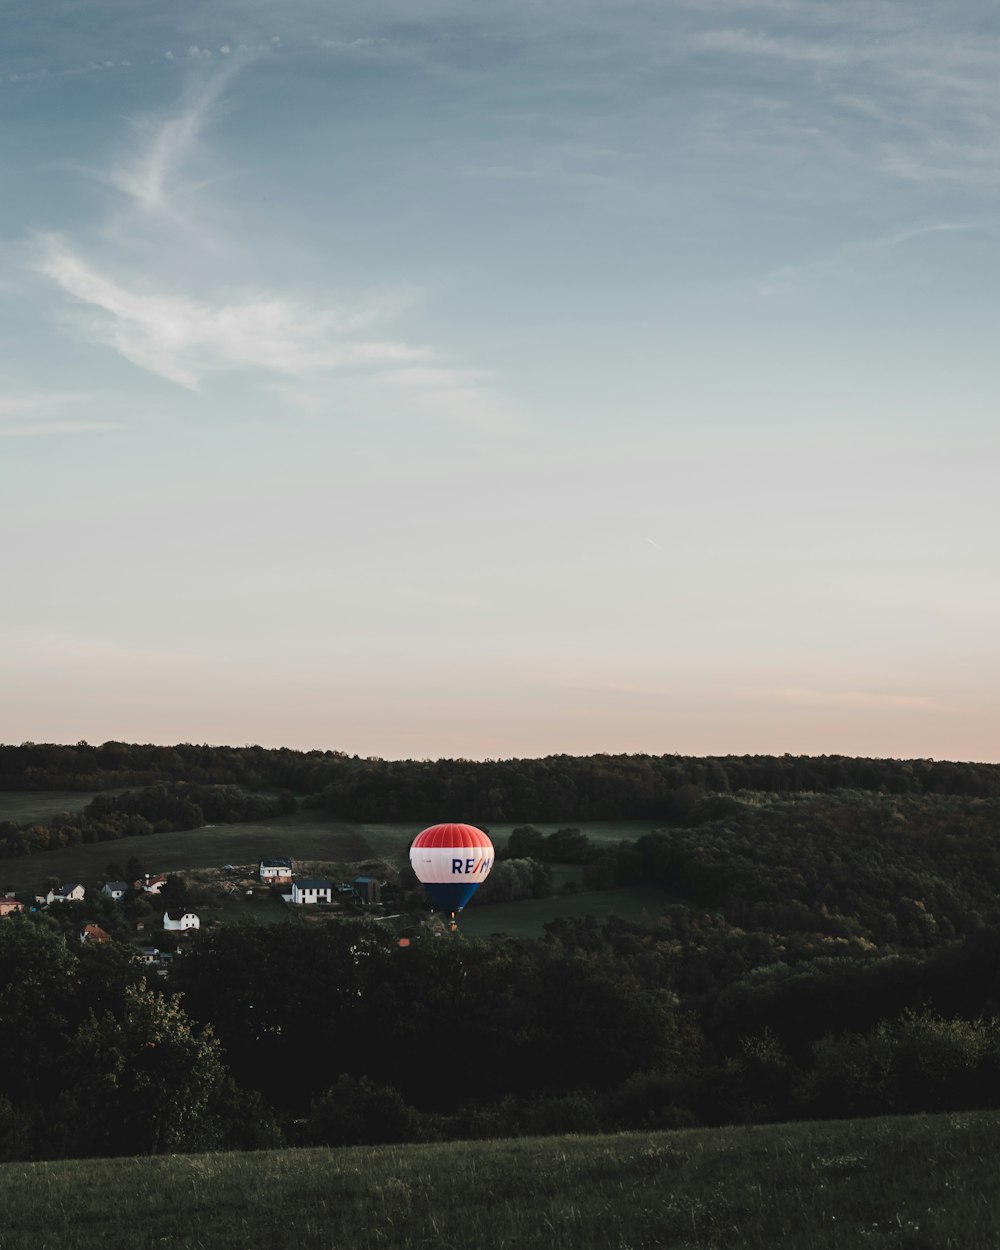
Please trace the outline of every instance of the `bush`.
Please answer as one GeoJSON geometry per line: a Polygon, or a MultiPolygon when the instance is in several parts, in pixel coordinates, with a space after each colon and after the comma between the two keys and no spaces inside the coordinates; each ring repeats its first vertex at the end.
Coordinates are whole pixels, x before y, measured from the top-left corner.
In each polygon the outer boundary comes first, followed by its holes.
{"type": "Polygon", "coordinates": [[[388,1086],[377,1084],[366,1077],[355,1078],[344,1074],[335,1085],[327,1089],[306,1119],[303,1129],[308,1144],[333,1146],[386,1144],[413,1141],[419,1136],[420,1115],[406,1103],[398,1091],[388,1086]]]}
{"type": "Polygon", "coordinates": [[[593,1096],[584,1091],[576,1090],[558,1096],[543,1095],[535,1099],[524,1108],[519,1117],[519,1135],[536,1136],[558,1135],[572,1133],[592,1134],[601,1132],[600,1116],[593,1096]]]}
{"type": "Polygon", "coordinates": [[[660,1073],[638,1073],[629,1078],[606,1099],[604,1113],[606,1128],[610,1130],[661,1130],[688,1127],[697,1124],[697,1119],[687,1107],[682,1105],[690,1096],[685,1079],[679,1075],[660,1073]]]}
{"type": "Polygon", "coordinates": [[[918,1012],[907,1010],[895,1020],[883,1021],[867,1034],[848,1033],[839,1037],[823,1036],[812,1048],[813,1068],[804,1078],[799,1091],[806,1111],[822,1115],[866,1115],[996,1106],[1000,1101],[1000,1021],[993,1019],[944,1019],[929,1009],[918,1012]]]}

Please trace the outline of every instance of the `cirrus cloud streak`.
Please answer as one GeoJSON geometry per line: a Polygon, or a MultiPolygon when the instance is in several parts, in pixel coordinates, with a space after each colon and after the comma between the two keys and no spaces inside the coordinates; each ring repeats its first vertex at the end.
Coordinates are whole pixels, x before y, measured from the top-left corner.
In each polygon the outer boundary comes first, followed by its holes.
{"type": "Polygon", "coordinates": [[[400,343],[352,339],[344,336],[377,315],[377,309],[339,311],[311,305],[282,296],[247,296],[220,303],[140,288],[109,276],[86,262],[59,236],[49,235],[38,238],[36,268],[70,297],[94,311],[84,321],[90,339],[113,348],[134,365],[195,391],[207,374],[235,370],[265,370],[303,378],[333,369],[407,363],[423,358],[426,352],[400,343]]]}

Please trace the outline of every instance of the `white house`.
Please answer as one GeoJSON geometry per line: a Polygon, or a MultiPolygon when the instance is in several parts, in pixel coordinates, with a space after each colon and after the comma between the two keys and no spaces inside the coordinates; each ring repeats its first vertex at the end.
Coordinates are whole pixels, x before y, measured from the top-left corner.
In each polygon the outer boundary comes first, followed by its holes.
{"type": "Polygon", "coordinates": [[[259,875],[261,881],[267,883],[286,883],[291,880],[293,868],[291,857],[277,857],[260,860],[259,875]]]}
{"type": "Polygon", "coordinates": [[[50,905],[54,902],[79,901],[85,897],[85,888],[81,883],[69,882],[60,885],[57,890],[49,890],[44,901],[50,905]]]}
{"type": "Polygon", "coordinates": [[[172,930],[183,931],[200,928],[200,920],[197,914],[183,908],[166,911],[163,916],[163,930],[172,930]]]}
{"type": "Polygon", "coordinates": [[[114,901],[118,901],[123,898],[128,886],[126,882],[122,881],[107,881],[102,888],[101,893],[114,901]]]}
{"type": "Polygon", "coordinates": [[[137,891],[141,891],[148,894],[159,895],[167,880],[166,875],[162,874],[154,876],[147,874],[142,878],[134,883],[134,887],[137,891]]]}
{"type": "Polygon", "coordinates": [[[334,887],[330,881],[322,878],[310,878],[293,881],[291,900],[293,904],[313,904],[321,902],[331,902],[334,887]]]}

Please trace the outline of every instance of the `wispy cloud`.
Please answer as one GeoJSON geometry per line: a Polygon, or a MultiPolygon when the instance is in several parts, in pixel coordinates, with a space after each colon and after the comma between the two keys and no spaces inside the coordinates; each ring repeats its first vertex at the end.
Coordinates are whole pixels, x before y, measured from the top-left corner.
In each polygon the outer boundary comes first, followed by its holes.
{"type": "MultiPolygon", "coordinates": [[[[387,394],[406,399],[412,409],[451,417],[463,414],[474,422],[499,422],[507,409],[481,373],[445,364],[440,353],[377,332],[417,299],[413,288],[402,282],[347,296],[242,284],[182,265],[167,273],[164,258],[195,251],[212,262],[212,231],[191,210],[190,191],[206,184],[185,180],[190,167],[204,152],[204,135],[228,85],[253,59],[243,54],[206,73],[200,67],[180,106],[168,115],[135,123],[140,145],[97,177],[123,195],[128,213],[110,218],[102,248],[87,249],[64,235],[40,233],[31,241],[32,266],[70,302],[69,321],[92,342],[105,345],[138,367],[190,390],[198,390],[209,376],[229,373],[278,374],[291,381],[271,388],[302,407],[330,411],[330,388],[360,374],[371,393],[373,376],[387,394]]],[[[240,268],[250,272],[253,258],[246,256],[240,268]]]]}
{"type": "Polygon", "coordinates": [[[783,266],[769,272],[756,281],[758,295],[767,297],[808,281],[827,279],[839,271],[848,270],[882,252],[887,252],[923,237],[979,229],[981,224],[973,222],[940,222],[905,228],[870,239],[850,243],[829,255],[795,265],[783,266]]]}
{"type": "Polygon", "coordinates": [[[723,29],[701,32],[691,37],[690,43],[696,50],[711,51],[746,56],[777,58],[785,61],[832,65],[844,65],[857,59],[857,53],[837,44],[814,42],[792,37],[777,37],[756,32],[734,29],[723,29]]]}
{"type": "Polygon", "coordinates": [[[279,296],[246,296],[221,303],[198,300],[124,282],[99,271],[76,254],[63,239],[50,235],[38,239],[37,268],[66,294],[97,312],[85,320],[86,330],[92,339],[112,347],[133,364],[185,387],[196,390],[207,374],[234,370],[271,371],[302,378],[328,370],[410,362],[424,357],[424,351],[399,343],[351,338],[347,335],[374,319],[378,312],[369,309],[331,310],[279,296]]]}
{"type": "Polygon", "coordinates": [[[247,57],[229,58],[222,67],[199,79],[189,89],[183,105],[177,113],[162,120],[141,119],[134,124],[140,143],[137,151],[103,175],[108,182],[129,197],[133,204],[144,212],[173,214],[176,210],[173,201],[178,173],[191,157],[209,114],[234,76],[247,64],[247,57]]]}
{"type": "MultiPolygon", "coordinates": [[[[683,58],[698,58],[700,90],[731,101],[762,96],[782,106],[813,138],[800,152],[806,168],[818,155],[847,172],[910,183],[937,184],[957,183],[992,191],[998,180],[1000,102],[995,86],[1000,69],[1000,37],[984,19],[980,5],[938,6],[923,2],[794,0],[679,0],[688,15],[671,43],[683,58]]],[[[793,134],[735,126],[737,140],[758,160],[787,153],[793,134]]]]}

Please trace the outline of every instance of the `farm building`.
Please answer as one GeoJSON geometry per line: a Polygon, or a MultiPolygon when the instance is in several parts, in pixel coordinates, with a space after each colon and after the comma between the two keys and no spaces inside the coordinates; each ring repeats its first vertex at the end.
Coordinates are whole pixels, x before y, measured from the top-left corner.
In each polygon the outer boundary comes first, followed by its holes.
{"type": "Polygon", "coordinates": [[[261,882],[275,884],[287,883],[291,881],[293,869],[292,859],[288,857],[277,857],[260,860],[259,875],[261,882]]]}
{"type": "Polygon", "coordinates": [[[353,883],[355,893],[364,902],[377,905],[381,900],[381,883],[378,879],[367,876],[358,876],[353,883]]]}

